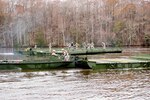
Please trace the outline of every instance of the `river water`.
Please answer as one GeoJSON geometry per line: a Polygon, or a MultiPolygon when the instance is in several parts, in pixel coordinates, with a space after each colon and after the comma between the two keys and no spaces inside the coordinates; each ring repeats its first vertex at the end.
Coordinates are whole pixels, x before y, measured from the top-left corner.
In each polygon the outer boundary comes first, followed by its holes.
{"type": "MultiPolygon", "coordinates": [[[[99,71],[88,69],[66,69],[61,70],[56,70],[42,71],[30,72],[6,71],[0,71],[0,100],[150,100],[150,70],[138,69],[131,70],[125,69],[119,70],[99,70],[99,71]]],[[[110,54],[102,55],[99,57],[116,57],[120,56],[125,57],[132,54],[132,55],[142,53],[146,54],[150,54],[149,48],[147,49],[136,49],[136,51],[132,49],[131,50],[129,49],[122,54],[118,55],[118,54],[112,55],[110,54]]],[[[6,56],[4,57],[1,56],[1,60],[2,58],[21,59],[20,55],[14,58],[12,54],[11,55],[10,53],[11,57],[6,56]]]]}

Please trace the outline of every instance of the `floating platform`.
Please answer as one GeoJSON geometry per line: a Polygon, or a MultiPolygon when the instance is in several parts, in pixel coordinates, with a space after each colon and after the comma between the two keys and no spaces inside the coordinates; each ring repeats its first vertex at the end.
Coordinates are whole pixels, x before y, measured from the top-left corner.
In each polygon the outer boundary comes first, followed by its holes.
{"type": "Polygon", "coordinates": [[[4,61],[2,62],[0,62],[0,70],[9,70],[13,69],[24,70],[44,70],[57,69],[72,68],[74,68],[73,62],[71,61],[31,61],[33,62],[29,61],[6,61],[8,62],[4,61]]]}
{"type": "MultiPolygon", "coordinates": [[[[52,48],[52,50],[56,50],[57,55],[58,54],[62,54],[63,52],[63,50],[67,50],[68,51],[70,55],[90,55],[97,54],[112,53],[121,53],[122,51],[122,49],[118,48],[106,48],[108,49],[98,48],[87,49],[81,48],[75,49],[61,48],[57,49],[59,48],[52,48]]],[[[51,53],[48,49],[43,49],[37,48],[39,49],[34,49],[31,51],[22,50],[16,51],[22,54],[29,55],[45,56],[52,54],[51,53]]]]}
{"type": "Polygon", "coordinates": [[[95,54],[93,55],[98,54],[113,53],[120,53],[123,51],[121,49],[115,48],[110,48],[106,49],[100,48],[96,48],[94,49],[81,49],[77,50],[79,49],[75,50],[70,50],[69,53],[71,55],[92,55],[95,54]]]}
{"type": "Polygon", "coordinates": [[[49,58],[45,59],[38,60],[30,58],[31,59],[23,60],[0,60],[0,70],[18,69],[21,70],[43,70],[56,69],[60,69],[71,68],[75,68],[75,64],[73,59],[72,59],[68,61],[63,61],[65,60],[61,57],[57,56],[49,56],[49,58]]]}
{"type": "Polygon", "coordinates": [[[59,69],[77,68],[81,68],[85,69],[86,68],[90,68],[87,66],[82,66],[84,65],[78,66],[78,61],[83,61],[83,58],[77,57],[74,56],[70,58],[71,59],[66,61],[62,56],[54,56],[50,55],[49,58],[45,59],[44,58],[42,59],[37,60],[35,59],[29,58],[31,59],[21,60],[0,60],[0,70],[14,70],[12,69],[24,71],[25,70],[44,70],[59,69]]]}
{"type": "Polygon", "coordinates": [[[89,67],[93,69],[115,69],[130,68],[150,68],[150,61],[146,60],[141,60],[126,58],[116,58],[112,59],[112,58],[110,59],[89,59],[87,63],[88,63],[89,67]]]}
{"type": "Polygon", "coordinates": [[[144,60],[149,60],[150,62],[150,54],[143,54],[145,55],[140,55],[132,56],[131,58],[135,59],[144,60]]]}

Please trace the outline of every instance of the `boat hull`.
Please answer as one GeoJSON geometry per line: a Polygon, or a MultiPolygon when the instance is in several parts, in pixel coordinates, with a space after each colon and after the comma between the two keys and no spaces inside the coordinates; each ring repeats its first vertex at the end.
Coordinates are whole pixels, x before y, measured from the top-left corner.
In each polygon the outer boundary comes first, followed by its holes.
{"type": "Polygon", "coordinates": [[[15,69],[24,70],[28,70],[32,69],[30,70],[34,69],[38,70],[42,70],[47,69],[45,70],[52,69],[57,69],[70,68],[74,68],[75,66],[72,61],[68,61],[54,62],[50,61],[52,62],[48,61],[50,62],[26,62],[12,63],[6,62],[8,63],[0,63],[0,69],[2,70],[15,69]]]}
{"type": "Polygon", "coordinates": [[[89,61],[85,60],[80,60],[82,61],[77,61],[75,64],[76,67],[86,69],[91,69],[91,67],[89,66],[87,62],[89,61]]]}
{"type": "Polygon", "coordinates": [[[140,68],[144,68],[149,69],[150,67],[150,62],[143,62],[137,63],[139,62],[135,63],[97,63],[93,61],[88,61],[87,64],[88,62],[89,67],[95,70],[96,69],[123,69],[128,68],[129,69],[140,68]]]}

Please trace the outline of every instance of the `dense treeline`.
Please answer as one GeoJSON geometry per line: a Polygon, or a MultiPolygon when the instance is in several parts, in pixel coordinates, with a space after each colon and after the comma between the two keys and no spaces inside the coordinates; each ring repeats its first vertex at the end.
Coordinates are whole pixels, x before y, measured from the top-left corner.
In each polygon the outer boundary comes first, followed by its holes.
{"type": "Polygon", "coordinates": [[[14,46],[33,46],[36,44],[39,46],[48,46],[49,42],[54,46],[64,46],[68,43],[72,42],[76,42],[80,44],[84,42],[93,42],[99,46],[104,42],[108,45],[113,46],[124,46],[141,45],[150,46],[150,0],[0,0],[0,46],[14,46]]]}

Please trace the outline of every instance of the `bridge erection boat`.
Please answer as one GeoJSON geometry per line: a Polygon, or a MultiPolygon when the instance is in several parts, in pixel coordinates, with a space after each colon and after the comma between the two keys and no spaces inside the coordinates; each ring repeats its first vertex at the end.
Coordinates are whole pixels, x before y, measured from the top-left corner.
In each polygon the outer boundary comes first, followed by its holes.
{"type": "Polygon", "coordinates": [[[63,60],[58,58],[54,56],[51,56],[49,60],[1,60],[0,63],[0,69],[3,70],[8,69],[12,69],[27,70],[43,70],[54,69],[69,68],[73,68],[74,66],[74,64],[73,66],[74,62],[70,60],[71,61],[63,61],[63,60]]]}
{"type": "Polygon", "coordinates": [[[150,56],[142,57],[144,56],[139,57],[121,58],[106,58],[92,59],[88,59],[88,57],[83,55],[88,55],[110,53],[120,53],[123,51],[119,50],[110,49],[106,50],[102,49],[85,50],[79,49],[81,50],[75,50],[67,52],[66,52],[67,50],[60,51],[62,50],[55,51],[54,55],[53,52],[48,53],[45,51],[39,52],[38,50],[34,51],[28,51],[24,54],[24,53],[21,54],[25,55],[26,55],[31,59],[25,60],[0,60],[0,70],[10,69],[29,70],[42,70],[59,69],[74,68],[78,68],[95,69],[93,70],[102,69],[122,69],[126,68],[130,69],[135,68],[150,68],[150,56]],[[31,58],[35,56],[37,57],[37,58],[42,56],[43,58],[39,60],[35,60],[31,58]],[[48,59],[44,59],[47,57],[48,57],[48,59]],[[69,60],[68,58],[69,55],[69,60]]]}
{"type": "Polygon", "coordinates": [[[133,59],[127,58],[115,58],[111,59],[113,58],[109,59],[108,58],[106,59],[89,59],[87,62],[90,68],[95,69],[126,69],[124,68],[130,69],[143,68],[147,69],[150,68],[150,61],[146,60],[133,59]]]}
{"type": "MultiPolygon", "coordinates": [[[[78,66],[78,61],[81,61],[86,58],[84,58],[76,56],[71,56],[68,54],[67,53],[63,54],[51,53],[51,54],[45,57],[40,57],[36,55],[29,55],[28,53],[27,58],[29,59],[19,60],[0,60],[0,70],[19,69],[17,70],[42,70],[59,69],[76,68],[90,68],[87,66],[78,66]]],[[[25,55],[26,57],[26,54],[25,55]]]]}

